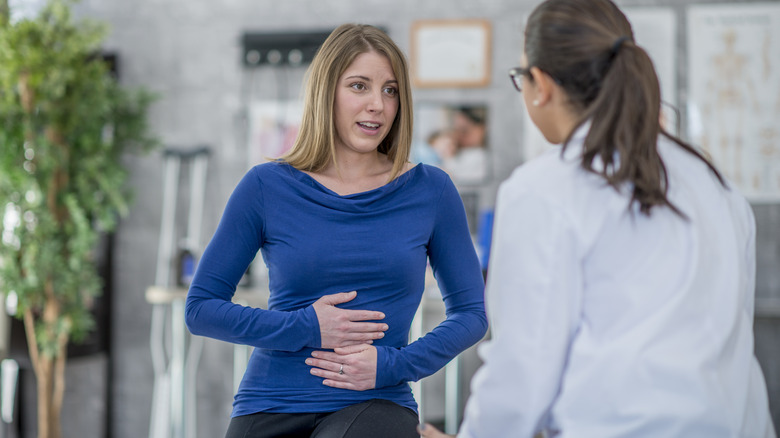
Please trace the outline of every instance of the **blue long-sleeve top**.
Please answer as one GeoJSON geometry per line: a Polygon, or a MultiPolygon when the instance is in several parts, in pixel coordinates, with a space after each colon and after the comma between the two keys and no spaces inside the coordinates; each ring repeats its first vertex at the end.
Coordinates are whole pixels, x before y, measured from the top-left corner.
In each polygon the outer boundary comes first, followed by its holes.
{"type": "Polygon", "coordinates": [[[437,168],[420,164],[381,188],[345,196],[336,194],[306,174],[281,161],[257,165],[244,176],[229,199],[218,227],[202,256],[187,297],[185,315],[187,327],[194,334],[255,347],[234,401],[232,417],[259,412],[330,412],[373,398],[385,399],[416,410],[409,383],[431,375],[464,350],[482,338],[488,328],[484,307],[484,282],[468,228],[461,198],[448,176],[437,168]],[[382,311],[389,327],[384,337],[372,343],[378,350],[376,388],[365,392],[326,387],[321,378],[313,375],[305,361],[321,344],[318,320],[312,304],[323,295],[357,290],[357,298],[338,307],[382,311]],[[430,262],[446,307],[446,319],[422,338],[408,343],[410,325],[424,292],[426,264],[430,262]],[[247,307],[231,302],[239,280],[259,250],[269,270],[269,309],[247,307]]]}

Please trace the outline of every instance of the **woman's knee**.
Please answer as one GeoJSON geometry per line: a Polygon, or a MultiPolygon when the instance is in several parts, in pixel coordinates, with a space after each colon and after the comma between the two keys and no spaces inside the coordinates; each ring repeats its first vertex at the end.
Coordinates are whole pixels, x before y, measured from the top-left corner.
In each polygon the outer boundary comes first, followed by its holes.
{"type": "Polygon", "coordinates": [[[363,438],[367,437],[378,438],[419,438],[416,427],[419,422],[418,415],[410,409],[386,400],[376,399],[348,407],[332,414],[325,418],[312,435],[312,438],[363,438]]]}

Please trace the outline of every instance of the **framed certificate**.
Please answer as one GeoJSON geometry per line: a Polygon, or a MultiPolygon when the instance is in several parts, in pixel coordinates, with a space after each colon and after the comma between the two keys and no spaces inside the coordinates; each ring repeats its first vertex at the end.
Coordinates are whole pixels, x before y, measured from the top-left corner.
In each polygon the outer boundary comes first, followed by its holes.
{"type": "Polygon", "coordinates": [[[412,23],[411,32],[411,67],[413,84],[419,88],[438,87],[484,87],[490,83],[491,39],[490,21],[478,19],[465,19],[463,20],[419,20],[412,23]]]}

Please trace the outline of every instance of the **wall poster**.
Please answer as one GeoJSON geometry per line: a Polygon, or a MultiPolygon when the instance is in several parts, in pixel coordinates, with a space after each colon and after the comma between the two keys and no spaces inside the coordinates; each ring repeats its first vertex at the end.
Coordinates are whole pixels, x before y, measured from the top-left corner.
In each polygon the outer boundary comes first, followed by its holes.
{"type": "Polygon", "coordinates": [[[280,157],[291,148],[298,134],[302,117],[302,103],[298,101],[283,101],[269,100],[267,101],[254,101],[249,105],[248,124],[248,161],[249,167],[280,157]]]}
{"type": "Polygon", "coordinates": [[[688,42],[689,82],[688,111],[689,117],[688,132],[692,142],[703,147],[717,166],[751,201],[774,202],[780,201],[780,5],[776,3],[743,3],[731,5],[691,6],[688,15],[688,42]]]}

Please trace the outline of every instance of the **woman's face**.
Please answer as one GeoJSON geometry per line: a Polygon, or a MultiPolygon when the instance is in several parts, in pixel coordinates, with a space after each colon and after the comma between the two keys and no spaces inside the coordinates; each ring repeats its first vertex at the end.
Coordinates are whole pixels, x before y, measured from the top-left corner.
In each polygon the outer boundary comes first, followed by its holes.
{"type": "Polygon", "coordinates": [[[484,147],[486,125],[475,122],[462,113],[456,112],[453,118],[453,129],[457,135],[458,145],[463,148],[478,147],[484,147]]]}
{"type": "Polygon", "coordinates": [[[336,129],[336,149],[361,153],[373,153],[390,130],[395,119],[399,105],[398,84],[388,58],[374,51],[359,54],[338,80],[335,96],[334,109],[334,121],[336,129]]]}

